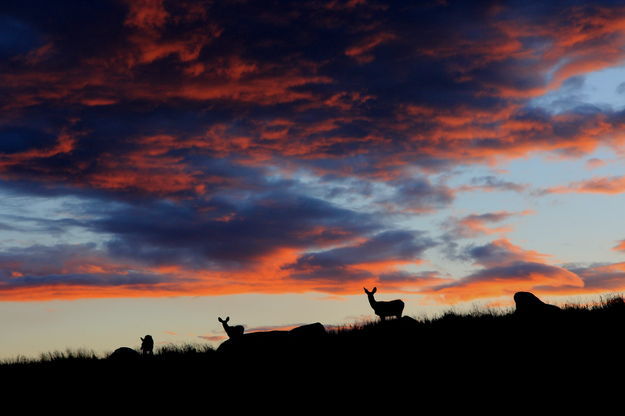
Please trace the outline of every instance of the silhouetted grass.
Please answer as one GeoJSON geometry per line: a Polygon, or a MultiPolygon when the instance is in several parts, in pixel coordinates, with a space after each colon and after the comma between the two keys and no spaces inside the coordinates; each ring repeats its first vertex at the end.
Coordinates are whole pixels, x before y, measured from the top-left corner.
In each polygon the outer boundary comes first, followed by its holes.
{"type": "MultiPolygon", "coordinates": [[[[74,350],[68,349],[64,351],[53,351],[40,354],[39,358],[34,358],[22,356],[18,356],[12,359],[7,359],[0,361],[0,368],[7,367],[29,367],[40,366],[63,365],[73,366],[79,364],[84,364],[96,362],[107,362],[107,359],[111,352],[107,352],[103,354],[98,354],[91,350],[83,349],[74,350]]],[[[216,351],[212,346],[205,344],[168,344],[157,347],[153,356],[143,358],[153,361],[180,361],[185,360],[190,361],[205,360],[211,358],[216,351]]],[[[140,353],[138,349],[135,350],[140,353]]]]}
{"type": "Polygon", "coordinates": [[[398,374],[410,375],[412,384],[421,388],[446,383],[455,378],[471,377],[474,383],[491,383],[499,377],[510,383],[529,377],[538,377],[536,383],[546,382],[541,374],[564,376],[575,371],[576,380],[584,376],[584,372],[621,371],[624,346],[625,302],[621,297],[610,297],[589,305],[566,305],[561,312],[546,316],[519,316],[510,310],[477,309],[464,313],[450,311],[434,317],[409,317],[383,322],[376,320],[357,322],[328,330],[327,335],[288,341],[279,338],[266,344],[253,344],[229,351],[217,351],[207,344],[166,345],[158,346],[153,356],[130,361],[112,361],[87,350],[52,352],[35,359],[20,357],[0,363],[0,370],[46,370],[37,373],[37,377],[49,375],[63,380],[97,379],[101,383],[126,383],[134,388],[147,380],[146,386],[154,386],[155,380],[167,380],[177,388],[189,383],[219,389],[246,385],[252,388],[269,388],[276,385],[288,388],[320,379],[338,389],[348,385],[364,389],[398,374]]]}

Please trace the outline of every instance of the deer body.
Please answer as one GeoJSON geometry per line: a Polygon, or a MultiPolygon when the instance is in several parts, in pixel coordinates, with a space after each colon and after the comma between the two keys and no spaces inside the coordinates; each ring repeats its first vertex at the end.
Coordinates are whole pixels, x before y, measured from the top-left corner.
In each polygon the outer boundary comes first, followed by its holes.
{"type": "Polygon", "coordinates": [[[374,295],[378,289],[375,286],[372,291],[368,291],[365,287],[364,290],[368,297],[369,302],[375,313],[377,315],[384,321],[387,317],[394,316],[397,318],[401,318],[404,307],[404,303],[402,300],[398,299],[390,301],[375,301],[374,295]]]}
{"type": "Polygon", "coordinates": [[[243,335],[244,331],[244,327],[241,325],[232,326],[228,325],[229,317],[228,317],[224,320],[218,317],[218,321],[222,323],[223,327],[229,338],[236,338],[243,335]]]}

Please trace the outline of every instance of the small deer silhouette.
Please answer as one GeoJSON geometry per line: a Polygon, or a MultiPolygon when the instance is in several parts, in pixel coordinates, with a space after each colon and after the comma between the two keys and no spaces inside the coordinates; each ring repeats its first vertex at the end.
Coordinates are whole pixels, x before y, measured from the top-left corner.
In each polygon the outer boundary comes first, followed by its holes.
{"type": "Polygon", "coordinates": [[[228,325],[228,322],[230,318],[228,317],[227,316],[225,320],[223,320],[219,317],[218,316],[218,321],[222,323],[223,327],[229,338],[236,338],[243,335],[244,331],[244,327],[241,325],[232,326],[228,325]]]}
{"type": "Polygon", "coordinates": [[[368,297],[369,302],[375,313],[377,315],[384,321],[386,317],[393,316],[400,318],[402,314],[404,307],[404,303],[402,300],[398,299],[390,301],[376,301],[373,295],[377,292],[377,287],[374,287],[372,291],[368,291],[365,287],[364,290],[368,297]]]}
{"type": "Polygon", "coordinates": [[[153,339],[151,335],[147,335],[143,338],[140,338],[142,342],[141,346],[140,348],[143,353],[143,355],[153,355],[153,351],[154,343],[153,339]]]}

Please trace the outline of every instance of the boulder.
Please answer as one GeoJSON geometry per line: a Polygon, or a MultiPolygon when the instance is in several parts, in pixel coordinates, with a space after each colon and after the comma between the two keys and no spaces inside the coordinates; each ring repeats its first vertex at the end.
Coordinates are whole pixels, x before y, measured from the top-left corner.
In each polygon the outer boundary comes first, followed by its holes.
{"type": "Polygon", "coordinates": [[[552,314],[561,311],[559,307],[549,304],[543,302],[531,292],[518,292],[514,294],[514,300],[516,305],[516,309],[515,313],[521,315],[539,315],[552,314]]]}
{"type": "Polygon", "coordinates": [[[135,350],[131,348],[127,347],[120,347],[108,356],[108,359],[119,361],[135,361],[140,359],[141,355],[135,350]]]}
{"type": "Polygon", "coordinates": [[[241,335],[234,338],[231,338],[221,343],[217,349],[218,352],[239,353],[243,352],[250,353],[261,353],[278,349],[284,347],[290,335],[288,331],[265,331],[261,332],[254,332],[241,335]]]}
{"type": "Polygon", "coordinates": [[[321,323],[317,322],[315,323],[301,326],[294,328],[289,331],[290,334],[300,336],[322,336],[326,334],[325,327],[321,323]]]}
{"type": "Polygon", "coordinates": [[[319,323],[315,323],[294,328],[289,331],[271,331],[255,332],[244,334],[238,337],[229,339],[220,344],[216,351],[220,352],[254,354],[270,354],[291,353],[299,349],[303,349],[310,346],[311,340],[319,338],[326,334],[325,327],[319,323]]]}

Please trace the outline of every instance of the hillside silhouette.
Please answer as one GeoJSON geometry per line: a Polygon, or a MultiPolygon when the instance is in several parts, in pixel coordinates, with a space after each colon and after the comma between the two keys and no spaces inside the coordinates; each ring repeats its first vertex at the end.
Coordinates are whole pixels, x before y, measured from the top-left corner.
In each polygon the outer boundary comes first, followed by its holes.
{"type": "MultiPolygon", "coordinates": [[[[501,400],[525,402],[528,398],[558,399],[557,391],[583,388],[585,396],[590,390],[620,388],[620,377],[625,359],[623,328],[625,321],[625,300],[619,296],[591,306],[570,305],[561,308],[530,300],[531,306],[507,312],[488,310],[459,314],[451,311],[432,319],[406,317],[357,323],[344,327],[326,329],[318,322],[288,331],[270,331],[236,335],[225,341],[216,349],[206,344],[156,347],[153,354],[130,353],[123,347],[122,360],[103,357],[85,351],[48,353],[39,360],[16,359],[0,363],[0,373],[15,386],[31,386],[35,383],[58,395],[70,385],[73,402],[91,404],[101,391],[116,391],[138,406],[149,405],[158,407],[157,402],[145,402],[146,398],[173,397],[219,397],[237,401],[243,396],[266,400],[270,398],[297,402],[297,406],[312,400],[310,406],[320,406],[322,395],[340,394],[347,399],[370,391],[383,404],[412,403],[412,396],[435,403],[445,403],[453,397],[469,397],[480,409],[479,400],[497,401],[501,400]]],[[[359,406],[368,407],[363,401],[359,406]]]]}

